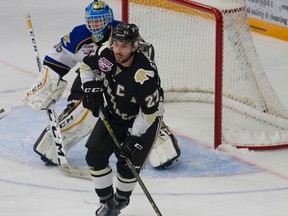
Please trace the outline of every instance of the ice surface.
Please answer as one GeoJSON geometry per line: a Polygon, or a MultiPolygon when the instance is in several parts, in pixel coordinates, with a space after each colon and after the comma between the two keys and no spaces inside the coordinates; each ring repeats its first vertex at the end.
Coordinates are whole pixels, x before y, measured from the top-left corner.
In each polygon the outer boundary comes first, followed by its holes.
{"type": "MultiPolygon", "coordinates": [[[[45,111],[35,112],[21,102],[22,97],[32,84],[37,74],[37,66],[25,20],[26,13],[30,13],[41,58],[63,35],[75,26],[84,22],[84,8],[90,1],[65,0],[61,1],[52,0],[48,1],[38,0],[12,1],[0,0],[0,26],[1,30],[0,39],[1,48],[0,57],[0,104],[12,104],[14,108],[11,113],[0,122],[0,201],[1,216],[66,216],[93,215],[98,205],[92,182],[85,180],[64,176],[57,167],[45,167],[42,162],[32,149],[34,142],[48,122],[45,111]]],[[[181,146],[182,154],[179,164],[168,170],[160,171],[153,170],[149,164],[141,176],[150,193],[164,216],[219,216],[288,216],[288,156],[288,149],[261,152],[242,150],[237,150],[231,147],[223,146],[221,151],[212,149],[210,138],[204,136],[206,130],[211,130],[211,121],[208,117],[211,108],[202,104],[188,103],[168,103],[166,107],[165,121],[176,134],[181,146]]],[[[253,34],[258,53],[269,78],[274,88],[286,107],[288,107],[287,91],[288,69],[288,43],[256,34],[253,34]]],[[[123,210],[123,215],[152,216],[155,212],[139,186],[137,186],[133,195],[131,203],[127,209],[123,210]]],[[[68,158],[71,163],[78,166],[87,167],[84,160],[85,150],[84,140],[68,154],[68,158]]],[[[107,1],[114,10],[115,17],[120,19],[120,1],[111,0],[107,1]]],[[[58,104],[56,111],[60,112],[65,105],[65,97],[70,92],[68,87],[63,98],[58,104]]],[[[70,82],[76,74],[72,72],[65,78],[70,82]]],[[[111,164],[116,160],[112,157],[111,164]]]]}

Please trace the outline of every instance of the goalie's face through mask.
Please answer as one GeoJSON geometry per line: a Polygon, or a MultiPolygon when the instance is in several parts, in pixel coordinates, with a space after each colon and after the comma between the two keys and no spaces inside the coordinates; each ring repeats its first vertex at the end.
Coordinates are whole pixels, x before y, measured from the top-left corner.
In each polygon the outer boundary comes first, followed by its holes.
{"type": "Polygon", "coordinates": [[[103,28],[105,24],[105,19],[90,19],[92,20],[88,20],[87,22],[90,30],[94,32],[95,32],[103,28]]]}

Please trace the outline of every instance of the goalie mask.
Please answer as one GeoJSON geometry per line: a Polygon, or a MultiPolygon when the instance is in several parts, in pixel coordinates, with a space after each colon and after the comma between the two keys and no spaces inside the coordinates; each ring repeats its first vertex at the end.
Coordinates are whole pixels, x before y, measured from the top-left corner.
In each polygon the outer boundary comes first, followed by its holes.
{"type": "Polygon", "coordinates": [[[104,2],[102,1],[94,1],[93,3],[89,4],[85,10],[85,14],[86,26],[92,34],[93,38],[96,43],[99,42],[104,39],[105,35],[107,34],[109,30],[109,26],[112,22],[114,20],[113,13],[112,9],[104,2]]]}
{"type": "Polygon", "coordinates": [[[117,41],[123,42],[127,42],[131,43],[134,49],[133,48],[133,52],[138,48],[139,44],[140,35],[139,34],[139,29],[135,24],[131,24],[121,23],[115,27],[113,31],[112,36],[110,43],[111,47],[112,47],[114,42],[117,41]]]}

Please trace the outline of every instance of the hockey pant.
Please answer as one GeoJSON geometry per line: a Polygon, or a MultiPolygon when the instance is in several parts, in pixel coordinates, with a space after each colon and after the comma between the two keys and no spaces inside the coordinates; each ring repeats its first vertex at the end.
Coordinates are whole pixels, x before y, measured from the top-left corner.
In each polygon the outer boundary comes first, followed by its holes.
{"type": "MultiPolygon", "coordinates": [[[[60,126],[63,143],[66,155],[70,149],[89,134],[90,134],[94,127],[97,120],[92,114],[89,110],[85,109],[82,104],[82,99],[77,101],[72,101],[68,103],[67,107],[59,117],[58,121],[60,126]]],[[[149,161],[154,168],[167,168],[177,163],[181,152],[178,144],[177,140],[168,127],[163,123],[158,137],[153,147],[149,157],[149,161]]],[[[58,165],[58,161],[57,154],[54,142],[50,132],[49,125],[43,131],[40,136],[37,140],[33,148],[36,153],[40,155],[42,160],[48,165],[58,165]]]]}

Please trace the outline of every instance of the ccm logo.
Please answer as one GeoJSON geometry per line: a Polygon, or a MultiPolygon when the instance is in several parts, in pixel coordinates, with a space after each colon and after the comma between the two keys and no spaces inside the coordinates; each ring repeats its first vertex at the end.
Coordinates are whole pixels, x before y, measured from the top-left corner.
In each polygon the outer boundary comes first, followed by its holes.
{"type": "Polygon", "coordinates": [[[94,93],[101,92],[102,89],[100,88],[85,88],[84,91],[86,93],[94,93]]]}

